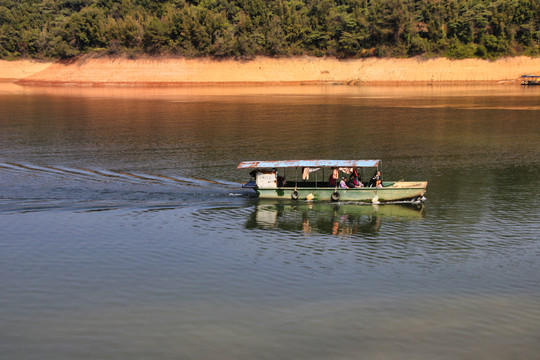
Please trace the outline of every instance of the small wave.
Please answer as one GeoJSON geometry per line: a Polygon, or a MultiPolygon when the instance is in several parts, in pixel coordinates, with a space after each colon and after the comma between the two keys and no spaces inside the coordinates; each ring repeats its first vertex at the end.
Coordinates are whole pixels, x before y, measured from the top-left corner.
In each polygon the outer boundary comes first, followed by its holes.
{"type": "Polygon", "coordinates": [[[39,176],[46,175],[72,180],[95,181],[110,181],[127,182],[137,184],[149,184],[147,183],[171,185],[172,184],[180,184],[186,186],[206,187],[209,184],[217,185],[223,187],[238,187],[240,183],[236,183],[224,180],[212,180],[201,178],[193,178],[177,176],[169,176],[158,174],[147,174],[132,172],[121,170],[111,170],[96,168],[75,168],[60,166],[44,166],[22,163],[4,162],[0,164],[0,170],[22,174],[39,176]]]}
{"type": "Polygon", "coordinates": [[[60,166],[48,166],[11,162],[0,162],[0,181],[3,185],[0,189],[0,197],[1,213],[16,213],[59,210],[78,211],[101,211],[122,208],[156,208],[171,207],[176,208],[180,204],[195,205],[208,202],[223,201],[232,197],[239,198],[247,194],[240,192],[231,192],[231,188],[240,188],[239,184],[225,181],[142,173],[122,170],[111,170],[99,168],[83,168],[60,166]]]}

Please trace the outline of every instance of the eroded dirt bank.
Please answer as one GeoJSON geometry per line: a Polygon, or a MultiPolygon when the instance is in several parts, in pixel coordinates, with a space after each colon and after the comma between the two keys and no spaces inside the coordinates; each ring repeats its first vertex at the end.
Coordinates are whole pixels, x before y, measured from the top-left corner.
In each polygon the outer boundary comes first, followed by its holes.
{"type": "Polygon", "coordinates": [[[168,85],[213,84],[297,84],[320,83],[369,84],[383,83],[388,84],[409,84],[488,82],[514,83],[520,75],[528,73],[540,73],[540,59],[521,56],[491,61],[477,59],[451,60],[445,58],[425,59],[420,58],[400,59],[369,59],[340,60],[332,58],[299,57],[291,58],[270,58],[262,57],[247,61],[173,58],[147,58],[141,59],[80,57],[76,59],[54,62],[35,62],[27,60],[7,61],[0,60],[0,80],[16,80],[23,84],[58,85],[69,84],[92,85],[168,85]]]}

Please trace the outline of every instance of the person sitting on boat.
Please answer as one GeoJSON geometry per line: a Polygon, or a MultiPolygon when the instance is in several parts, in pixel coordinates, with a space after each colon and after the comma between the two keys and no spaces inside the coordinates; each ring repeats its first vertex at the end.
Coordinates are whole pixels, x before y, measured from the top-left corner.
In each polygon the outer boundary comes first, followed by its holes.
{"type": "Polygon", "coordinates": [[[371,179],[369,183],[369,187],[383,187],[381,177],[380,171],[378,169],[371,179]]]}
{"type": "Polygon", "coordinates": [[[356,168],[355,170],[354,168],[353,174],[354,174],[358,184],[358,187],[364,187],[364,185],[362,181],[361,170],[360,168],[356,168]]]}
{"type": "Polygon", "coordinates": [[[287,183],[285,177],[283,176],[277,176],[277,186],[280,187],[284,187],[286,184],[287,183]]]}
{"type": "Polygon", "coordinates": [[[330,187],[336,187],[337,181],[339,177],[339,173],[337,168],[333,168],[333,171],[329,178],[328,182],[330,187]]]}
{"type": "Polygon", "coordinates": [[[344,188],[348,189],[349,187],[348,185],[347,187],[346,178],[344,177],[342,177],[342,179],[339,185],[340,188],[344,188]]]}
{"type": "Polygon", "coordinates": [[[355,175],[353,174],[352,173],[347,184],[349,188],[354,188],[359,187],[359,184],[357,180],[355,175]]]}
{"type": "Polygon", "coordinates": [[[332,174],[329,176],[328,183],[329,187],[335,187],[336,185],[336,178],[335,180],[332,174]]]}

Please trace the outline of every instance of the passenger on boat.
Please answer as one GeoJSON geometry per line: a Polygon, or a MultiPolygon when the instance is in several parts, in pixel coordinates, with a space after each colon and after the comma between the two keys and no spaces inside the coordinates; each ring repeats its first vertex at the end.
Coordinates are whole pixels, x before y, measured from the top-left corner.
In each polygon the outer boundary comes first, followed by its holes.
{"type": "Polygon", "coordinates": [[[342,179],[340,183],[340,186],[338,187],[343,188],[347,188],[348,190],[349,186],[347,186],[346,179],[345,177],[342,177],[342,179]]]}
{"type": "Polygon", "coordinates": [[[364,185],[362,181],[361,170],[360,168],[355,168],[353,173],[354,173],[355,176],[358,184],[358,187],[364,187],[364,185]],[[360,172],[359,170],[360,169],[360,172]]]}
{"type": "Polygon", "coordinates": [[[360,186],[357,180],[355,175],[353,174],[352,173],[347,184],[349,188],[355,188],[360,186]]]}
{"type": "Polygon", "coordinates": [[[277,179],[277,186],[280,187],[284,187],[286,184],[287,183],[285,177],[283,176],[278,176],[277,179]]]}
{"type": "Polygon", "coordinates": [[[329,187],[335,187],[336,185],[336,178],[335,180],[332,174],[329,176],[328,183],[329,187]]]}
{"type": "Polygon", "coordinates": [[[380,171],[377,170],[373,177],[371,179],[369,183],[369,187],[383,187],[381,177],[380,171]]]}
{"type": "Polygon", "coordinates": [[[339,172],[337,168],[333,168],[332,174],[329,177],[329,181],[328,179],[329,185],[330,187],[334,187],[337,185],[337,181],[339,177],[339,172]]]}

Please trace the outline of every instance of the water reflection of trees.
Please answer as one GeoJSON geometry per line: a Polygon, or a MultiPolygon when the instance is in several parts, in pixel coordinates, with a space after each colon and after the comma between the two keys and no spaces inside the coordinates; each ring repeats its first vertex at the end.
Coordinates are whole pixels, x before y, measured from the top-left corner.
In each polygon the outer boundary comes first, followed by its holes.
{"type": "Polygon", "coordinates": [[[299,203],[267,202],[260,199],[246,224],[246,229],[279,229],[292,232],[310,234],[314,233],[321,234],[344,235],[367,234],[373,234],[379,231],[385,218],[422,219],[425,215],[425,209],[423,205],[405,204],[388,204],[384,205],[358,204],[312,203],[299,203]]]}

